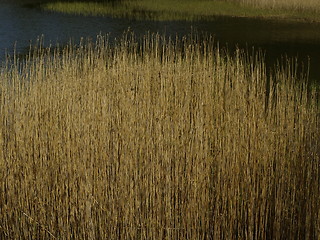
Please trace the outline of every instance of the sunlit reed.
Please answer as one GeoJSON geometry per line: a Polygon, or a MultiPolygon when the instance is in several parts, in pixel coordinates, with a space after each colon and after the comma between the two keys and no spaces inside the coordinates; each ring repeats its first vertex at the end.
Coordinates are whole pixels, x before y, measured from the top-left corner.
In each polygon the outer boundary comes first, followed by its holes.
{"type": "Polygon", "coordinates": [[[85,41],[58,49],[37,48],[31,51],[22,65],[18,67],[18,63],[1,68],[0,76],[0,239],[320,239],[320,160],[319,98],[317,91],[309,87],[307,80],[294,71],[294,63],[269,71],[259,53],[251,55],[238,50],[232,55],[218,48],[210,37],[203,40],[192,35],[177,40],[149,33],[141,42],[129,33],[114,44],[109,43],[108,38],[99,36],[96,42],[85,41]]]}

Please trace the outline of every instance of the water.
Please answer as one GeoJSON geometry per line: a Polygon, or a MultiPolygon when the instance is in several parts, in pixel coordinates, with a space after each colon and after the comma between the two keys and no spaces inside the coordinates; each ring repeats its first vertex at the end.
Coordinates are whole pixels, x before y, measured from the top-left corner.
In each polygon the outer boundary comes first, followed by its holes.
{"type": "Polygon", "coordinates": [[[111,38],[120,37],[129,27],[138,36],[144,34],[149,31],[163,33],[167,35],[187,35],[194,29],[201,33],[208,33],[214,36],[216,40],[222,46],[227,46],[231,50],[237,46],[241,48],[250,48],[261,49],[265,54],[267,61],[270,66],[283,56],[298,57],[298,62],[302,64],[307,65],[310,58],[310,78],[320,83],[320,24],[316,23],[303,23],[281,22],[266,20],[258,20],[239,18],[232,18],[220,17],[211,21],[189,22],[182,21],[166,22],[144,21],[135,21],[127,19],[114,19],[106,17],[87,17],[45,12],[38,9],[22,7],[18,4],[6,3],[0,3],[0,60],[3,61],[6,53],[12,54],[14,48],[19,53],[23,54],[29,49],[30,43],[34,43],[38,37],[44,35],[44,41],[46,45],[50,44],[54,45],[58,43],[62,45],[68,43],[72,38],[76,43],[83,37],[89,37],[94,38],[100,33],[104,34],[109,33],[111,38]]]}

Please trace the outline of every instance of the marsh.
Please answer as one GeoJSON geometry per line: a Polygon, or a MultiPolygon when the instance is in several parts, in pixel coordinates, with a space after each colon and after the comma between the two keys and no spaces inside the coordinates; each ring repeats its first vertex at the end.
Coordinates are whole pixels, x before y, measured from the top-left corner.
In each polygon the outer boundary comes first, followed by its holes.
{"type": "Polygon", "coordinates": [[[95,39],[97,35],[101,34],[109,33],[111,38],[119,37],[130,28],[137,36],[141,36],[148,32],[159,32],[159,33],[173,36],[178,35],[182,36],[190,34],[191,30],[200,33],[213,35],[216,42],[221,46],[227,47],[232,52],[236,47],[247,48],[250,52],[253,48],[256,50],[260,49],[265,55],[267,63],[271,68],[282,57],[298,57],[298,63],[306,69],[310,60],[310,77],[316,81],[320,78],[320,74],[318,70],[318,62],[320,62],[320,23],[290,22],[280,22],[272,20],[238,18],[222,17],[218,17],[210,21],[196,21],[192,22],[182,21],[151,21],[113,18],[109,17],[70,15],[44,11],[38,8],[34,8],[26,7],[25,4],[35,3],[31,0],[22,2],[18,0],[14,1],[0,3],[0,60],[4,60],[5,52],[13,54],[13,49],[22,54],[28,51],[30,44],[34,44],[39,36],[44,36],[44,45],[64,45],[69,43],[71,38],[76,44],[82,38],[88,37],[95,39]]]}
{"type": "Polygon", "coordinates": [[[1,55],[14,56],[0,71],[0,239],[266,239],[319,239],[320,179],[320,119],[319,88],[310,85],[308,78],[300,75],[310,59],[311,79],[319,82],[319,25],[315,24],[244,18],[218,17],[209,21],[161,21],[76,15],[44,11],[30,3],[25,5],[2,2],[0,6],[0,43],[1,55]]]}

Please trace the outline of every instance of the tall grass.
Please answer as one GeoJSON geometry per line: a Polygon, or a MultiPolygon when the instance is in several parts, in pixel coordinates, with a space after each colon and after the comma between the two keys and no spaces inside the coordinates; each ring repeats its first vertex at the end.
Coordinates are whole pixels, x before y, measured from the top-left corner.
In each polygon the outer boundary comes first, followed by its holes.
{"type": "Polygon", "coordinates": [[[38,47],[31,51],[21,66],[18,61],[0,69],[0,239],[320,239],[320,228],[320,145],[319,112],[317,92],[308,88],[306,80],[299,76],[291,64],[267,74],[264,62],[258,55],[243,54],[240,50],[232,56],[214,47],[212,39],[202,40],[190,36],[179,40],[150,34],[140,42],[129,34],[112,46],[106,37],[99,37],[96,43],[82,42],[77,46],[72,44],[61,49],[45,49],[38,47]]]}

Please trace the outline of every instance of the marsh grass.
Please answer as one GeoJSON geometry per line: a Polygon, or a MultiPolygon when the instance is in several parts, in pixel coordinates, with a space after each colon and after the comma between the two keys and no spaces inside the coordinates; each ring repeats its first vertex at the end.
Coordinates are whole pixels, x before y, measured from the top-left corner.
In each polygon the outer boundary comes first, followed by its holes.
{"type": "Polygon", "coordinates": [[[235,2],[236,2],[247,5],[252,5],[260,7],[273,8],[287,9],[291,9],[299,11],[310,10],[319,12],[320,8],[320,2],[316,0],[307,0],[303,1],[295,0],[279,0],[275,1],[263,0],[229,0],[235,2]]]}
{"type": "Polygon", "coordinates": [[[41,4],[41,8],[46,10],[62,12],[71,14],[96,15],[118,17],[123,17],[135,19],[150,20],[185,20],[189,21],[206,20],[210,20],[220,16],[263,18],[291,21],[320,22],[319,14],[320,8],[320,3],[316,0],[308,0],[304,1],[292,0],[270,1],[264,0],[224,0],[219,1],[205,0],[198,1],[192,0],[138,0],[134,1],[130,0],[115,2],[68,2],[64,1],[58,2],[52,2],[41,4]]]}
{"type": "Polygon", "coordinates": [[[248,55],[239,50],[232,56],[217,48],[210,37],[205,41],[190,36],[179,40],[148,34],[140,42],[130,33],[113,45],[104,37],[99,37],[95,43],[89,41],[55,50],[38,48],[30,53],[23,66],[9,65],[0,70],[0,235],[2,239],[318,239],[320,223],[319,160],[320,148],[319,109],[315,90],[307,88],[308,82],[295,71],[294,64],[278,67],[269,77],[263,59],[258,55],[248,55]]]}

